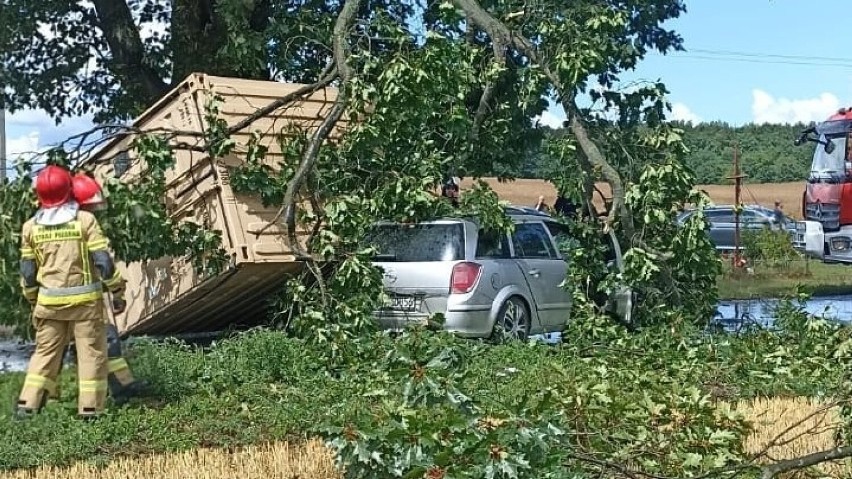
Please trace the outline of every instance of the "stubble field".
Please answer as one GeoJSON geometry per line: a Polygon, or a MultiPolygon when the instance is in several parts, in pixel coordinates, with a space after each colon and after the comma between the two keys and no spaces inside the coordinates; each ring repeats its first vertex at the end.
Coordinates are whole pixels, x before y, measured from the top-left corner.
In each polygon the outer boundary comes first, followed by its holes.
{"type": "MultiPolygon", "coordinates": [[[[789,182],[787,183],[759,184],[744,185],[742,189],[742,201],[746,204],[757,204],[772,207],[776,200],[781,200],[784,211],[790,216],[797,219],[801,219],[801,204],[804,187],[804,182],[789,182]]],[[[544,196],[547,203],[552,205],[556,197],[556,190],[552,184],[543,180],[527,179],[520,179],[509,182],[500,182],[493,178],[486,178],[489,184],[501,198],[514,204],[532,206],[536,204],[540,195],[544,196]]],[[[733,204],[735,196],[734,185],[700,185],[695,188],[705,191],[715,204],[733,204]]],[[[600,183],[598,187],[605,196],[610,194],[608,186],[600,183]]],[[[603,209],[603,202],[599,196],[595,194],[595,204],[599,209],[603,209]]],[[[474,182],[469,179],[462,181],[462,189],[469,188],[474,182]]]]}
{"type": "MultiPolygon", "coordinates": [[[[319,440],[309,440],[303,443],[278,443],[226,450],[205,448],[187,452],[136,457],[117,458],[105,465],[78,463],[69,467],[49,467],[9,472],[0,476],[7,479],[109,478],[178,477],[186,479],[222,479],[234,477],[257,479],[280,477],[296,477],[304,479],[333,479],[343,477],[336,468],[333,454],[319,440]]],[[[816,400],[795,397],[757,399],[739,402],[736,406],[753,425],[754,431],[746,440],[744,447],[747,454],[754,455],[764,453],[776,460],[782,460],[835,447],[833,435],[839,421],[836,408],[816,400]]],[[[850,470],[848,461],[840,461],[817,466],[816,471],[830,477],[848,477],[850,470]]]]}

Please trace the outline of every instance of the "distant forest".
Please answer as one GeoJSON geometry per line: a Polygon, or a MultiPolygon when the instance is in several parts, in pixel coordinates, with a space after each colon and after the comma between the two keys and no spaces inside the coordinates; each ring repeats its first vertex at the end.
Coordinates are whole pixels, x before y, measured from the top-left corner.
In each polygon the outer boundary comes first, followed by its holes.
{"type": "MultiPolygon", "coordinates": [[[[814,146],[810,144],[797,147],[792,142],[807,125],[802,124],[792,125],[756,125],[752,124],[736,127],[720,122],[677,125],[684,130],[684,140],[690,151],[685,160],[696,176],[698,184],[728,184],[732,181],[725,178],[732,173],[733,157],[733,143],[738,143],[741,169],[748,177],[745,181],[749,183],[766,183],[796,181],[803,181],[809,172],[814,146]]],[[[543,177],[543,158],[531,159],[527,161],[520,176],[527,177],[543,177]]]]}
{"type": "Polygon", "coordinates": [[[723,123],[702,123],[697,125],[681,124],[680,127],[684,129],[684,140],[690,151],[685,160],[696,176],[699,184],[725,184],[731,182],[725,178],[732,172],[734,142],[738,143],[741,168],[748,177],[746,181],[752,183],[763,183],[797,181],[804,181],[809,172],[814,148],[812,143],[798,147],[793,145],[794,140],[807,125],[747,125],[739,127],[733,127],[723,123]]]}

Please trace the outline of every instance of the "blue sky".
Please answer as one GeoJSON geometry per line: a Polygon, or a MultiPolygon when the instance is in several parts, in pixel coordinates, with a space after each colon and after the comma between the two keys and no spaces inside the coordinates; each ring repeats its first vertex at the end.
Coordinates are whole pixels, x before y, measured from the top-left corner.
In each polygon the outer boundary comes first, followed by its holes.
{"type": "MultiPolygon", "coordinates": [[[[751,122],[772,123],[818,120],[843,105],[852,105],[852,45],[846,43],[846,19],[852,18],[852,0],[687,0],[687,13],[665,25],[681,33],[686,51],[667,55],[651,54],[634,71],[621,76],[624,81],[663,79],[670,92],[670,100],[675,106],[674,116],[684,119],[711,121],[719,120],[738,125],[751,122]]],[[[544,118],[545,122],[562,114],[555,108],[544,118]]]]}
{"type": "MultiPolygon", "coordinates": [[[[752,122],[782,123],[822,119],[841,106],[852,105],[852,45],[844,43],[847,37],[846,20],[852,18],[852,0],[687,0],[687,14],[666,24],[683,35],[686,51],[663,56],[656,54],[649,55],[634,72],[625,73],[622,78],[625,82],[662,79],[671,92],[670,99],[674,106],[673,118],[696,121],[725,121],[737,125],[752,122]]],[[[91,127],[87,118],[70,119],[57,126],[41,112],[25,111],[8,116],[7,121],[10,154],[42,148],[91,127]]],[[[558,124],[563,116],[559,108],[553,108],[542,117],[543,123],[558,124]]]]}

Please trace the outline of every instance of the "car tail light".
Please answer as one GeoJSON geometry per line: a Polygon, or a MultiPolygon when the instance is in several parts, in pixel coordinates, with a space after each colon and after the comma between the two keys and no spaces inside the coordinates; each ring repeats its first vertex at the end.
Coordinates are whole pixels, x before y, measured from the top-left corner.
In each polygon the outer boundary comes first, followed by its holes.
{"type": "Polygon", "coordinates": [[[453,267],[451,279],[450,294],[464,294],[469,292],[473,289],[477,282],[481,271],[481,264],[470,262],[460,262],[453,267]]]}

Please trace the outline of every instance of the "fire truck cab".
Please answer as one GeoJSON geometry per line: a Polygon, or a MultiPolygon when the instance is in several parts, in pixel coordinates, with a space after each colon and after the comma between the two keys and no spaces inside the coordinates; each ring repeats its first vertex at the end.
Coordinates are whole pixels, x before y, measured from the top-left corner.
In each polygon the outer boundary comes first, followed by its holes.
{"type": "Polygon", "coordinates": [[[843,108],[824,122],[812,125],[801,133],[793,144],[816,143],[813,158],[802,201],[802,210],[804,221],[798,223],[797,228],[795,246],[810,256],[833,262],[852,262],[852,109],[843,108]]]}

